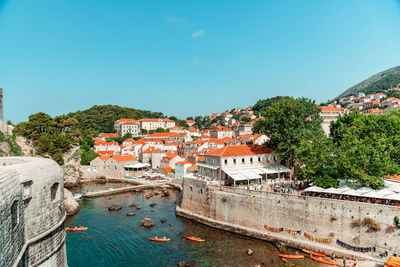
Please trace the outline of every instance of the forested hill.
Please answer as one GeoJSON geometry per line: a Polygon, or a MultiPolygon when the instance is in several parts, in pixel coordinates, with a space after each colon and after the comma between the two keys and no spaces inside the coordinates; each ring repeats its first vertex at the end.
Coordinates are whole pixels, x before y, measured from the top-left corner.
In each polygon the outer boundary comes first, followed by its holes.
{"type": "Polygon", "coordinates": [[[99,106],[95,105],[89,109],[72,113],[65,115],[69,118],[75,118],[78,122],[78,127],[82,132],[82,134],[87,135],[89,131],[108,132],[112,132],[114,128],[114,121],[115,121],[121,118],[131,118],[135,119],[150,118],[159,118],[163,117],[163,113],[159,112],[153,112],[149,111],[117,106],[118,105],[103,105],[99,106]]]}
{"type": "Polygon", "coordinates": [[[346,96],[353,95],[360,92],[366,93],[366,94],[382,92],[384,90],[389,89],[395,86],[400,83],[400,66],[397,66],[381,72],[380,72],[357,84],[348,89],[337,97],[336,96],[335,100],[346,96]]]}

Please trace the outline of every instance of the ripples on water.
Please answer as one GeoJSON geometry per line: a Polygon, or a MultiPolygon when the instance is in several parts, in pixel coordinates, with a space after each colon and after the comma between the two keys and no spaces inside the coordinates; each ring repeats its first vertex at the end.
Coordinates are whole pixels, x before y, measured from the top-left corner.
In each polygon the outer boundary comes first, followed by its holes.
{"type": "MultiPolygon", "coordinates": [[[[173,191],[169,197],[163,198],[156,196],[147,200],[140,194],[129,193],[115,196],[98,198],[80,201],[81,211],[76,215],[66,219],[66,226],[75,226],[80,224],[89,227],[86,232],[67,232],[66,243],[67,247],[68,263],[69,267],[84,266],[176,266],[179,261],[195,261],[197,266],[253,266],[258,264],[262,266],[287,266],[276,256],[279,252],[271,243],[249,238],[212,228],[175,216],[175,203],[179,201],[180,193],[173,191]],[[151,218],[157,225],[149,230],[138,226],[143,218],[151,218]],[[150,242],[149,238],[156,235],[160,237],[165,236],[172,239],[167,243],[150,242]],[[201,236],[206,242],[199,243],[188,241],[183,236],[201,236]],[[108,211],[108,207],[113,204],[120,204],[124,207],[119,211],[108,211]],[[250,247],[254,252],[253,256],[248,256],[244,253],[250,247]],[[139,210],[129,206],[133,202],[143,207],[139,210]],[[135,212],[136,216],[125,216],[129,212],[135,212]],[[163,218],[167,218],[166,224],[159,221],[163,218]],[[150,203],[156,203],[156,207],[150,208],[150,203]]],[[[313,262],[308,260],[300,261],[288,260],[296,266],[319,266],[313,262]]],[[[287,253],[294,254],[294,249],[287,253]]]]}

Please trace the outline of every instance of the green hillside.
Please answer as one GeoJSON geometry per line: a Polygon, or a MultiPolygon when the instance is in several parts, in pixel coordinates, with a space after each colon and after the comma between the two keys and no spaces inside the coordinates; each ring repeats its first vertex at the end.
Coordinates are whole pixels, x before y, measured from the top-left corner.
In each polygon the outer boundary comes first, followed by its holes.
{"type": "Polygon", "coordinates": [[[357,84],[348,89],[337,97],[336,96],[335,100],[346,96],[353,95],[357,93],[362,92],[366,94],[382,92],[384,90],[389,89],[395,86],[400,83],[400,66],[397,66],[381,72],[380,72],[357,84]]]}

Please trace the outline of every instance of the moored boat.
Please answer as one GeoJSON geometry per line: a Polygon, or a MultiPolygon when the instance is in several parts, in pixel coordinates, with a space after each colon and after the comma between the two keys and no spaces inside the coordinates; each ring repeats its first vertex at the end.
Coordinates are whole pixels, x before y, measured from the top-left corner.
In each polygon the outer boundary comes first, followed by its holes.
{"type": "Polygon", "coordinates": [[[168,238],[163,238],[153,237],[155,238],[150,238],[150,241],[159,242],[167,242],[171,240],[168,238]]]}
{"type": "Polygon", "coordinates": [[[336,265],[336,262],[331,261],[318,258],[311,256],[311,259],[317,262],[323,263],[329,265],[336,265]]]}
{"type": "Polygon", "coordinates": [[[278,254],[278,256],[282,258],[295,259],[304,259],[304,256],[300,255],[292,255],[282,254],[278,254]]]}
{"type": "Polygon", "coordinates": [[[191,236],[186,236],[185,238],[192,241],[198,242],[202,242],[206,241],[202,239],[199,237],[195,237],[193,236],[189,237],[191,236]]]}
{"type": "Polygon", "coordinates": [[[392,261],[393,260],[389,260],[385,262],[384,265],[384,266],[389,267],[400,267],[400,262],[392,261]]]}
{"type": "Polygon", "coordinates": [[[308,254],[311,254],[312,252],[312,256],[325,257],[326,257],[326,255],[319,253],[303,249],[302,250],[302,251],[308,254]]]}

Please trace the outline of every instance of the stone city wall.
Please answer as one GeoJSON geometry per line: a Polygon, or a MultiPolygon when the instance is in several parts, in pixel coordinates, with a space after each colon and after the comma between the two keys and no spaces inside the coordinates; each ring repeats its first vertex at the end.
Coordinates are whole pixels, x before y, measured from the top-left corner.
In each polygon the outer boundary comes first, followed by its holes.
{"type": "Polygon", "coordinates": [[[65,217],[63,189],[63,171],[54,161],[40,158],[16,157],[0,158],[0,208],[1,212],[0,223],[0,266],[67,266],[64,223],[65,217]],[[18,210],[12,207],[16,200],[18,204],[18,210]],[[9,243],[12,249],[6,249],[9,243]],[[15,210],[19,211],[16,216],[15,210]]]}
{"type": "MultiPolygon", "coordinates": [[[[400,208],[391,206],[318,198],[299,196],[295,195],[285,196],[277,193],[250,191],[232,188],[207,185],[204,181],[184,177],[183,188],[183,195],[180,212],[186,211],[213,220],[233,225],[238,225],[260,231],[265,231],[264,225],[271,227],[299,230],[320,238],[330,238],[333,232],[334,237],[331,246],[341,248],[335,243],[337,239],[357,247],[377,247],[378,252],[400,253],[400,230],[396,229],[393,233],[388,230],[389,226],[394,226],[394,216],[400,216],[400,208]],[[354,224],[356,220],[362,221],[367,217],[372,219],[381,226],[381,231],[372,231],[366,226],[359,227],[354,224]]],[[[302,235],[296,238],[307,240],[302,235]]]]}

